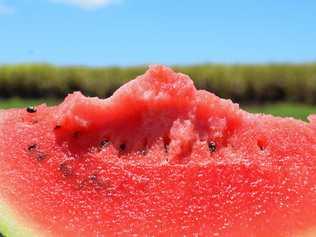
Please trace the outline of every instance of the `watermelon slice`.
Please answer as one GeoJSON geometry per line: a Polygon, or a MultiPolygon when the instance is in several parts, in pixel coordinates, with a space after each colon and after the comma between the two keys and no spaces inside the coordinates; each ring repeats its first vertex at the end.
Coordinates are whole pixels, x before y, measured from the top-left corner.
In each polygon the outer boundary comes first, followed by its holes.
{"type": "Polygon", "coordinates": [[[288,118],[283,118],[247,113],[228,100],[221,99],[208,92],[196,89],[188,76],[174,72],[166,67],[154,65],[143,75],[121,87],[113,96],[104,100],[84,97],[79,91],[70,95],[59,106],[49,107],[42,105],[36,108],[6,110],[0,112],[0,231],[7,237],[36,236],[213,236],[235,237],[254,236],[258,237],[315,236],[316,220],[316,116],[310,116],[309,123],[288,118]]]}

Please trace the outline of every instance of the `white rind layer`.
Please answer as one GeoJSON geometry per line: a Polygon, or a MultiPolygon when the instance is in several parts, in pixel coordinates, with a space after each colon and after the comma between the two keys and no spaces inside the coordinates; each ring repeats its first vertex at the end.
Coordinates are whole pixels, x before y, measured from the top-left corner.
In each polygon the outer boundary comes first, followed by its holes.
{"type": "Polygon", "coordinates": [[[4,201],[0,200],[0,232],[6,237],[40,237],[47,236],[37,230],[37,231],[32,228],[30,228],[31,224],[21,220],[17,217],[17,215],[14,210],[8,206],[4,201]]]}

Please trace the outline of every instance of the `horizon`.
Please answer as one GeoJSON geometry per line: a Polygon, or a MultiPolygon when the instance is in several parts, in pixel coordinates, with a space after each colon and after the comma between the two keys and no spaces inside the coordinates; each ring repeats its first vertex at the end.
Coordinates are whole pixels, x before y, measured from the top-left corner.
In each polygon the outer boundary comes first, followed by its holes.
{"type": "Polygon", "coordinates": [[[197,63],[170,64],[156,63],[149,63],[129,65],[117,65],[113,64],[103,65],[76,64],[62,64],[46,62],[29,62],[7,63],[0,63],[0,67],[4,67],[9,66],[7,67],[30,66],[41,66],[62,67],[72,67],[77,68],[75,67],[92,68],[90,69],[97,68],[109,68],[113,67],[122,68],[148,67],[152,65],[161,65],[169,67],[183,67],[216,66],[230,67],[237,66],[255,66],[253,67],[260,66],[306,66],[310,65],[312,66],[316,65],[316,60],[312,61],[300,62],[255,62],[228,63],[215,62],[197,63]]]}

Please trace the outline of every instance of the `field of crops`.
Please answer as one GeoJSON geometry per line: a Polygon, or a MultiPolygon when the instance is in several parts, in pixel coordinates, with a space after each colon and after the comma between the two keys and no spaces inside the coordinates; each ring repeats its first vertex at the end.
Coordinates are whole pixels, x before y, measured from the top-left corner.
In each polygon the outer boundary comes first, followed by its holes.
{"type": "MultiPolygon", "coordinates": [[[[198,88],[202,88],[211,91],[224,98],[230,98],[237,102],[241,102],[245,104],[275,102],[283,101],[301,103],[316,104],[316,64],[290,64],[244,65],[227,65],[205,64],[207,65],[185,66],[175,66],[176,70],[190,75],[198,88]]],[[[6,98],[14,97],[33,98],[45,98],[50,97],[57,98],[61,98],[68,93],[75,90],[81,90],[84,94],[92,96],[106,97],[110,95],[121,85],[125,82],[132,79],[141,74],[145,71],[147,67],[127,67],[123,68],[117,67],[98,68],[80,67],[58,67],[50,65],[9,65],[5,66],[0,66],[0,96],[6,98]]]]}

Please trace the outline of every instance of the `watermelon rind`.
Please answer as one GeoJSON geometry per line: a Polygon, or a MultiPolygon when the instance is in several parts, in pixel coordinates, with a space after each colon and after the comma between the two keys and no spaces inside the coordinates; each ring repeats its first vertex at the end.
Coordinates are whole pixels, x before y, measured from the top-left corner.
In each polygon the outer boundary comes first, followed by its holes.
{"type": "Polygon", "coordinates": [[[5,202],[0,200],[0,233],[5,237],[37,237],[48,236],[41,233],[39,232],[41,231],[35,231],[32,227],[31,229],[32,224],[18,218],[13,209],[8,206],[5,202]]]}

